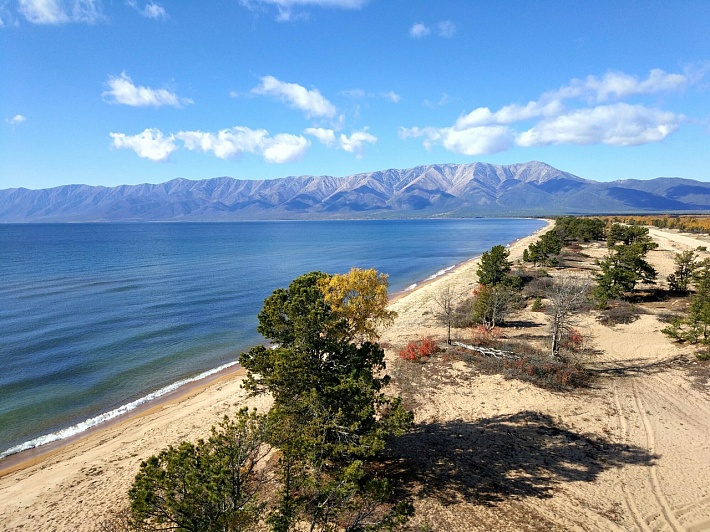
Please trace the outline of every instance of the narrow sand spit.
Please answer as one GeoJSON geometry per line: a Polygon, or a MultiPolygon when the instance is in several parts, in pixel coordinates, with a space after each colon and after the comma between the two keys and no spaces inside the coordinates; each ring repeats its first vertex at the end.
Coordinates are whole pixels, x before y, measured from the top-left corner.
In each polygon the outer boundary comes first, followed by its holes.
{"type": "MultiPolygon", "coordinates": [[[[551,392],[496,375],[477,375],[463,362],[454,363],[447,372],[427,375],[427,365],[413,366],[420,373],[415,391],[417,431],[399,440],[394,451],[401,465],[402,479],[415,495],[416,514],[410,530],[470,531],[475,530],[710,530],[710,386],[689,375],[694,366],[691,348],[677,346],[659,333],[663,325],[656,316],[663,308],[655,308],[634,323],[608,328],[589,318],[582,325],[598,353],[592,362],[599,377],[591,389],[571,394],[551,392]]],[[[210,383],[28,462],[0,474],[0,530],[95,530],[103,516],[126,503],[126,493],[142,459],[170,444],[206,436],[210,426],[245,403],[267,409],[269,400],[247,400],[237,371],[210,383]]],[[[391,370],[398,368],[396,351],[409,340],[431,335],[442,338],[446,333],[433,317],[433,299],[446,285],[465,293],[475,285],[477,261],[470,261],[448,274],[396,299],[391,306],[400,316],[383,337],[391,370]]],[[[671,232],[651,230],[660,247],[648,256],[663,278],[673,270],[672,253],[708,244],[705,240],[671,232]]],[[[524,312],[509,333],[543,336],[547,331],[544,315],[524,312]]],[[[511,258],[518,259],[535,236],[511,244],[511,258]]]]}

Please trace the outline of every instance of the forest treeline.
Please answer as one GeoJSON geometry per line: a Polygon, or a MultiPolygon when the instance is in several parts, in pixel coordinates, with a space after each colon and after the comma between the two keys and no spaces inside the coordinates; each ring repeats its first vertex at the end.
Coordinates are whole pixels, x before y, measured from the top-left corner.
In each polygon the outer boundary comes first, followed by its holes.
{"type": "Polygon", "coordinates": [[[607,223],[622,223],[632,225],[647,225],[665,229],[674,229],[685,232],[700,234],[710,234],[710,216],[704,215],[681,215],[667,214],[659,215],[655,214],[653,215],[604,216],[595,217],[607,223]]]}

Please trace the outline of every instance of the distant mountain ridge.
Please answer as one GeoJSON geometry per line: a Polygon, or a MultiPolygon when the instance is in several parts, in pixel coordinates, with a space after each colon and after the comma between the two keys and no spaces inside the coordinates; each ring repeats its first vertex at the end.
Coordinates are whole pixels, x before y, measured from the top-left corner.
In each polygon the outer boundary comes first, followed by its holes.
{"type": "Polygon", "coordinates": [[[600,182],[584,179],[541,162],[533,162],[509,165],[494,165],[485,163],[424,165],[409,169],[392,169],[343,177],[321,176],[305,176],[266,180],[240,180],[224,177],[194,181],[180,178],[159,184],[125,185],[114,187],[68,185],[39,191],[20,188],[0,190],[0,222],[195,221],[227,221],[231,220],[412,217],[525,216],[568,214],[705,211],[710,209],[710,183],[678,178],[600,182]]]}

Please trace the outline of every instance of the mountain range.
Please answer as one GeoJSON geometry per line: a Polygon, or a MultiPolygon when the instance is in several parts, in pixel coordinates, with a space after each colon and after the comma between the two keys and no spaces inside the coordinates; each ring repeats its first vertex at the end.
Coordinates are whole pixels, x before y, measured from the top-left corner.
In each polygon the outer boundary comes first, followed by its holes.
{"type": "Polygon", "coordinates": [[[124,185],[115,187],[68,185],[42,190],[19,188],[0,190],[0,223],[44,222],[155,221],[224,221],[235,220],[414,217],[532,216],[564,214],[668,212],[710,211],[710,183],[678,178],[600,182],[584,179],[541,162],[533,162],[509,165],[495,165],[483,163],[426,165],[408,169],[392,169],[343,177],[321,176],[304,176],[267,180],[241,180],[223,177],[195,181],[179,178],[160,184],[124,185]]]}

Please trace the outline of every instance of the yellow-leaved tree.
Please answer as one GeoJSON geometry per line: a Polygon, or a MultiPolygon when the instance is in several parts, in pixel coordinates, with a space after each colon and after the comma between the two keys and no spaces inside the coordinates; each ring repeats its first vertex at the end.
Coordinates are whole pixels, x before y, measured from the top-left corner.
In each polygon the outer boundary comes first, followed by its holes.
{"type": "Polygon", "coordinates": [[[378,340],[378,328],[391,326],[396,316],[395,312],[387,309],[388,299],[387,291],[388,287],[388,275],[378,272],[374,269],[351,268],[347,274],[338,274],[322,278],[318,282],[318,287],[324,295],[324,299],[331,307],[334,313],[347,321],[349,335],[355,342],[374,341],[378,340]]]}

